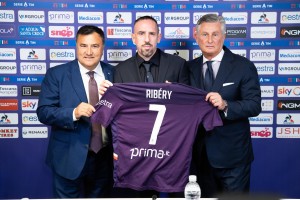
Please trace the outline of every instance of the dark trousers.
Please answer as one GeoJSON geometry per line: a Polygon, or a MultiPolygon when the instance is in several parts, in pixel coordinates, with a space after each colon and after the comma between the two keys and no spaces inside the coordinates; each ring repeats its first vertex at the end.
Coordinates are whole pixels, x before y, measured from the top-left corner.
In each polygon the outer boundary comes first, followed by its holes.
{"type": "Polygon", "coordinates": [[[230,168],[215,168],[211,166],[208,160],[204,145],[203,144],[201,151],[198,150],[196,153],[194,150],[193,160],[190,173],[197,175],[197,180],[200,186],[201,190],[201,198],[214,198],[221,194],[226,193],[248,193],[250,188],[250,181],[251,163],[242,165],[238,167],[230,168]]]}
{"type": "Polygon", "coordinates": [[[87,160],[82,171],[80,175],[76,180],[70,180],[65,178],[55,173],[54,174],[54,197],[57,198],[107,198],[111,197],[112,185],[113,185],[112,172],[113,167],[112,164],[112,151],[110,147],[103,147],[97,154],[93,152],[88,152],[87,160]]]}

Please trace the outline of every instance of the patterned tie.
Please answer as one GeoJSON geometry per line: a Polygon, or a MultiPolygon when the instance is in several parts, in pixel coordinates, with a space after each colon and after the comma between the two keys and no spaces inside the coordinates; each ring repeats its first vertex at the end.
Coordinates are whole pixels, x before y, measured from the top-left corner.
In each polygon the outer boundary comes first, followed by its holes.
{"type": "MultiPolygon", "coordinates": [[[[92,123],[92,135],[90,143],[90,149],[96,153],[101,149],[102,145],[102,127],[100,124],[92,123]]],[[[90,71],[86,73],[90,76],[89,85],[89,103],[94,106],[95,105],[98,103],[99,99],[98,89],[97,84],[94,78],[94,71],[90,71]]]]}
{"type": "Polygon", "coordinates": [[[148,82],[153,83],[154,81],[153,76],[150,70],[150,63],[148,62],[144,62],[143,64],[146,70],[146,73],[145,82],[148,82]]]}
{"type": "Polygon", "coordinates": [[[214,77],[213,73],[212,64],[213,61],[208,61],[206,62],[207,66],[207,69],[205,73],[204,82],[204,87],[205,91],[210,92],[212,88],[214,81],[214,77]]]}

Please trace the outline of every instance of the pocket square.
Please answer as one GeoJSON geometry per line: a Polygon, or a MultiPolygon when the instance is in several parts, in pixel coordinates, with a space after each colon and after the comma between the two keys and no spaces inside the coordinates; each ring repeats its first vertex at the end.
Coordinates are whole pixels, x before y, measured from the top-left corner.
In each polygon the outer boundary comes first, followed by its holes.
{"type": "Polygon", "coordinates": [[[232,85],[235,83],[233,82],[229,82],[227,83],[223,83],[223,87],[227,86],[232,85]]]}

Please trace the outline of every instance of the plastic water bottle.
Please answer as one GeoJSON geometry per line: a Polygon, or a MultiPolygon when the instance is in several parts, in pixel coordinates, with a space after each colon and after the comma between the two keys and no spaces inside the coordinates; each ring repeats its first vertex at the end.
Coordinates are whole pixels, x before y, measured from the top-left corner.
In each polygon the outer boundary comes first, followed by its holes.
{"type": "Polygon", "coordinates": [[[186,186],[185,189],[185,199],[188,200],[199,200],[201,196],[201,192],[199,184],[195,181],[197,181],[197,177],[194,175],[190,175],[189,177],[189,181],[186,186]]]}

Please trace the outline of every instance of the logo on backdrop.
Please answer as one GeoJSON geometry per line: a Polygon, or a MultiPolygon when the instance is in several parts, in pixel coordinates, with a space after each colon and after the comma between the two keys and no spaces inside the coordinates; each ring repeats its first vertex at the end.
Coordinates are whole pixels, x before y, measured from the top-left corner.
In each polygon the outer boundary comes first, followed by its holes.
{"type": "Polygon", "coordinates": [[[300,100],[278,100],[277,103],[277,109],[280,110],[300,110],[300,100]]]}
{"type": "Polygon", "coordinates": [[[247,28],[245,27],[229,27],[227,28],[226,29],[226,38],[246,38],[247,36],[247,28]]]}
{"type": "Polygon", "coordinates": [[[41,86],[22,86],[22,96],[39,96],[39,94],[41,90],[41,86]]]}
{"type": "Polygon", "coordinates": [[[291,27],[281,27],[280,30],[280,37],[285,38],[293,38],[300,37],[300,26],[295,26],[291,27]]]}

